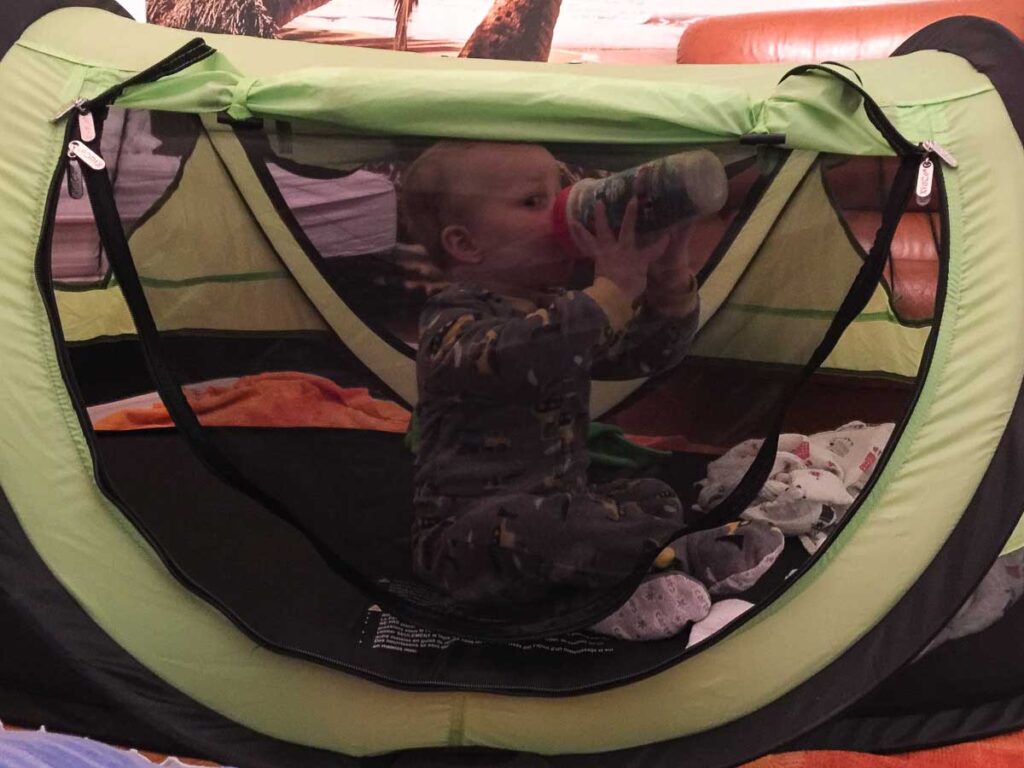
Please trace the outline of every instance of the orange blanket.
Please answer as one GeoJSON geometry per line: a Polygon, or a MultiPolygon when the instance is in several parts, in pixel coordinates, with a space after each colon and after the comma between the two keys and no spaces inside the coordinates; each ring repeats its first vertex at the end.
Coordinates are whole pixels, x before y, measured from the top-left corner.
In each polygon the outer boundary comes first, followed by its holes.
{"type": "MultiPolygon", "coordinates": [[[[343,388],[326,378],[298,372],[276,372],[243,377],[230,385],[195,388],[185,394],[202,425],[210,426],[327,427],[372,430],[405,433],[409,427],[410,412],[396,403],[372,398],[366,388],[343,388]]],[[[126,409],[100,419],[93,425],[97,431],[119,431],[174,426],[165,407],[159,402],[150,406],[126,409]]]]}
{"type": "Polygon", "coordinates": [[[746,765],[742,768],[1018,768],[1024,764],[1024,730],[1009,734],[940,748],[883,756],[865,753],[838,751],[820,751],[781,753],[766,756],[746,765]]]}

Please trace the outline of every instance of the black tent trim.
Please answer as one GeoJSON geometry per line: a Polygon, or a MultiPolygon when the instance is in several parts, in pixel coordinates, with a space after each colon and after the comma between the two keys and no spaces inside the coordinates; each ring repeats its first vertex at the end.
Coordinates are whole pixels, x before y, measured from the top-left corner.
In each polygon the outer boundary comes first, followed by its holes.
{"type": "Polygon", "coordinates": [[[1020,75],[1024,70],[1024,43],[1002,25],[988,19],[970,16],[961,16],[934,22],[906,40],[892,55],[899,56],[925,50],[935,50],[954,54],[968,60],[977,71],[987,76],[1001,97],[1018,135],[1024,138],[1024,82],[1020,75]]]}
{"type": "Polygon", "coordinates": [[[0,653],[0,704],[5,721],[24,726],[39,726],[165,752],[204,757],[254,768],[352,768],[360,762],[335,753],[311,749],[263,736],[215,713],[162,681],[123,649],[92,621],[45,565],[26,536],[6,496],[0,488],[0,539],[8,543],[0,549],[0,625],[21,631],[13,640],[15,650],[23,646],[30,654],[0,653]],[[3,585],[18,585],[10,590],[3,585]]]}
{"type": "Polygon", "coordinates": [[[1010,698],[995,700],[981,705],[900,716],[883,716],[844,717],[828,723],[787,746],[786,750],[849,750],[884,754],[934,748],[980,739],[1018,730],[1024,722],[1024,694],[1010,698]]]}

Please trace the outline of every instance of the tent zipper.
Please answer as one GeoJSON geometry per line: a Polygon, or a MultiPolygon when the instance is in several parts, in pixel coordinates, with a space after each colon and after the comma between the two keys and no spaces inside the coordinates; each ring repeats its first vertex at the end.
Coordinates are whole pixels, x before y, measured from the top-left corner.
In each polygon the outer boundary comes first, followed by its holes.
{"type": "MultiPolygon", "coordinates": [[[[93,112],[97,107],[102,108],[110,105],[120,96],[125,89],[131,86],[152,82],[181,71],[199,62],[215,53],[215,49],[207,45],[202,38],[194,38],[181,48],[142,71],[89,99],[78,98],[55,115],[50,121],[57,122],[76,111],[81,115],[93,112]]],[[[82,134],[83,141],[91,141],[86,134],[82,134]]],[[[90,135],[95,139],[95,127],[90,135]]]]}
{"type": "Polygon", "coordinates": [[[97,166],[90,163],[97,161],[103,163],[102,158],[86,146],[97,138],[96,122],[93,113],[98,109],[104,109],[115,101],[125,89],[131,86],[154,81],[183,70],[212,55],[215,51],[201,38],[194,38],[173,53],[144,70],[89,99],[78,97],[51,118],[51,122],[58,122],[74,113],[78,116],[78,136],[81,141],[68,143],[67,185],[69,197],[80,200],[85,194],[85,184],[80,163],[84,162],[96,170],[104,168],[105,164],[97,166]]]}
{"type": "Polygon", "coordinates": [[[933,155],[951,168],[957,168],[959,163],[955,157],[937,142],[931,141],[924,141],[918,146],[924,155],[919,168],[915,193],[915,198],[918,205],[923,207],[929,204],[934,186],[934,166],[933,155]]]}
{"type": "Polygon", "coordinates": [[[932,156],[939,157],[948,167],[955,168],[959,165],[957,159],[936,141],[923,141],[916,145],[909,140],[898,130],[871,95],[864,88],[856,72],[850,68],[857,81],[825,64],[837,64],[834,62],[826,62],[822,64],[806,64],[791,69],[780,79],[780,83],[792,76],[805,75],[812,72],[830,75],[858,93],[863,101],[864,111],[872,124],[895,152],[900,157],[916,156],[921,158],[921,166],[918,177],[919,189],[923,191],[926,186],[929,199],[934,177],[934,167],[932,156]]]}
{"type": "Polygon", "coordinates": [[[106,167],[106,163],[100,155],[88,147],[87,142],[94,140],[96,136],[95,124],[91,112],[83,110],[78,115],[78,129],[79,139],[69,141],[67,145],[67,155],[68,163],[67,182],[69,196],[74,199],[81,199],[85,193],[85,184],[82,169],[80,163],[84,163],[94,170],[101,170],[106,167]]]}

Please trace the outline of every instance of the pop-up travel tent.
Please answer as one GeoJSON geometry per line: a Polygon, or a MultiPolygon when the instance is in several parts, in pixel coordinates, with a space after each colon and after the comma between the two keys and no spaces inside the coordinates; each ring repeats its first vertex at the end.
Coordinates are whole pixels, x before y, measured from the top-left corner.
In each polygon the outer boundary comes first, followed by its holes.
{"type": "MultiPolygon", "coordinates": [[[[1020,611],[919,658],[998,560],[1024,545],[1019,400],[1024,363],[1021,334],[1024,171],[1021,41],[993,23],[961,17],[928,27],[886,61],[778,66],[599,67],[454,60],[182,32],[135,24],[104,3],[18,5],[3,11],[0,301],[0,577],[5,650],[0,663],[0,710],[8,719],[252,766],[423,765],[732,765],[802,737],[805,745],[882,751],[956,741],[1020,727],[1024,675],[1015,650],[1020,611]],[[587,630],[634,590],[650,562],[611,589],[500,609],[466,606],[415,581],[408,565],[414,459],[407,436],[416,399],[416,318],[437,275],[406,235],[395,200],[408,164],[436,138],[544,144],[558,160],[566,183],[700,148],[715,153],[728,178],[728,202],[689,229],[690,256],[700,267],[700,328],[685,362],[660,376],[593,381],[590,471],[595,479],[659,476],[691,505],[712,461],[746,439],[764,438],[720,503],[691,516],[691,530],[706,530],[749,513],[791,439],[853,424],[889,425],[885,442],[861,462],[854,501],[826,509],[738,599],[747,610],[717,629],[648,642],[619,641],[587,630]],[[922,255],[896,252],[908,226],[926,232],[922,255]]],[[[498,444],[466,447],[477,458],[498,444]]]]}

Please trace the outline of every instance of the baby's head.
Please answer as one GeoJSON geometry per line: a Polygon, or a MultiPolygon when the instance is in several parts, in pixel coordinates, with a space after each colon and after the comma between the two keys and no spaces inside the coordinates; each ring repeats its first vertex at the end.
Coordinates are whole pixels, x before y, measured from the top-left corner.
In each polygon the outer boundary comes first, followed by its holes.
{"type": "Polygon", "coordinates": [[[431,146],[410,165],[402,183],[401,208],[409,237],[424,246],[452,282],[469,282],[500,292],[531,292],[564,285],[572,272],[572,257],[558,246],[553,229],[553,207],[560,188],[560,171],[556,159],[541,145],[444,141],[431,146]]]}

